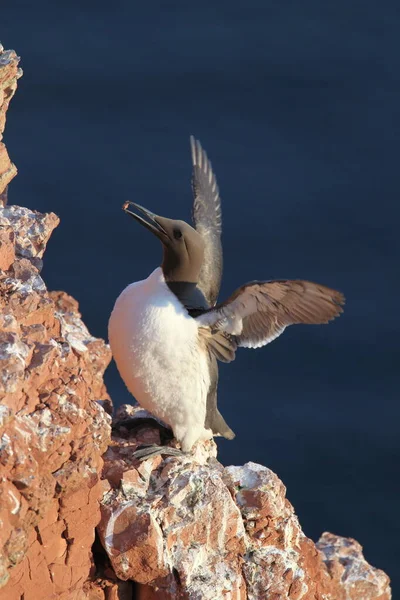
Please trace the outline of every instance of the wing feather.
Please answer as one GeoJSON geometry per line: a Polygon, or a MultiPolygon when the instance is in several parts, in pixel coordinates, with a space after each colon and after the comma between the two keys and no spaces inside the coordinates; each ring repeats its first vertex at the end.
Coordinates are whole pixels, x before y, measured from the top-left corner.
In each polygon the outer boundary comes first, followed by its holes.
{"type": "Polygon", "coordinates": [[[220,196],[216,178],[209,160],[199,141],[190,137],[193,170],[192,174],[193,206],[192,215],[194,226],[203,238],[205,245],[205,252],[203,264],[199,277],[198,286],[211,306],[215,305],[219,293],[223,268],[221,237],[222,225],[222,218],[220,196]]]}

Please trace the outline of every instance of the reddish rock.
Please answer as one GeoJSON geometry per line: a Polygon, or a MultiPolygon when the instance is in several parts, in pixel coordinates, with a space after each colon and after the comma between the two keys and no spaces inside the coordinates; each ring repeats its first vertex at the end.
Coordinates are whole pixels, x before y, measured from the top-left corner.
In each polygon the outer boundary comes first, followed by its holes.
{"type": "MultiPolygon", "coordinates": [[[[0,189],[2,194],[7,187],[11,180],[15,177],[17,173],[17,169],[15,165],[11,161],[8,154],[4,143],[0,142],[0,189]]],[[[1,61],[1,54],[0,59],[1,61]]]]}
{"type": "Polygon", "coordinates": [[[19,59],[13,50],[5,51],[0,43],[0,202],[4,203],[5,196],[1,199],[10,181],[15,177],[17,170],[15,166],[10,160],[5,145],[1,142],[6,120],[6,113],[11,99],[16,91],[17,85],[17,79],[21,76],[22,72],[18,67],[19,59]]]}
{"type": "Polygon", "coordinates": [[[361,598],[365,600],[385,600],[390,598],[390,579],[383,571],[371,567],[364,558],[361,545],[354,540],[333,535],[325,532],[317,543],[317,548],[321,553],[334,587],[338,591],[335,600],[357,600],[361,598]]]}
{"type": "Polygon", "coordinates": [[[132,582],[115,581],[102,577],[89,582],[85,585],[84,594],[79,600],[132,600],[137,597],[133,595],[133,586],[132,582]]]}
{"type": "Polygon", "coordinates": [[[14,262],[15,258],[14,230],[10,227],[4,227],[0,229],[0,270],[7,271],[11,266],[14,262]]]}
{"type": "MultiPolygon", "coordinates": [[[[43,254],[52,231],[60,221],[54,213],[46,215],[17,206],[0,206],[0,558],[0,599],[86,599],[84,588],[94,568],[91,549],[94,539],[95,527],[100,518],[99,501],[102,494],[102,484],[99,477],[102,467],[102,455],[108,445],[110,433],[110,418],[98,402],[109,400],[103,382],[103,373],[110,359],[110,352],[104,342],[91,336],[81,320],[76,301],[61,292],[49,294],[40,275],[43,254]]],[[[0,136],[4,127],[6,109],[16,87],[18,60],[14,52],[0,52],[0,136]]],[[[4,145],[0,143],[0,191],[1,195],[10,178],[9,161],[4,145]]]]}
{"type": "Polygon", "coordinates": [[[45,215],[15,206],[0,208],[0,240],[6,244],[10,241],[15,249],[14,262],[10,251],[2,256],[3,270],[0,274],[0,424],[0,517],[2,524],[0,535],[2,561],[0,565],[1,598],[20,598],[23,594],[24,600],[43,598],[84,598],[83,588],[93,567],[91,550],[95,527],[100,517],[98,501],[103,492],[99,476],[102,466],[101,456],[108,445],[110,430],[109,416],[96,400],[108,400],[102,377],[110,358],[110,351],[103,341],[94,339],[81,321],[76,302],[63,293],[49,294],[40,275],[40,260],[51,232],[59,220],[53,215],[45,215]]]}
{"type": "Polygon", "coordinates": [[[117,414],[112,442],[104,458],[105,493],[101,505],[102,518],[98,528],[100,538],[116,575],[121,579],[138,582],[136,596],[141,600],[223,600],[389,600],[391,596],[388,577],[366,563],[356,542],[325,533],[317,545],[304,535],[292,506],[286,498],[286,488],[273,471],[254,463],[248,463],[242,467],[224,467],[215,460],[216,451],[214,441],[198,444],[191,456],[148,459],[141,463],[132,459],[132,452],[146,440],[159,441],[159,429],[146,419],[149,415],[139,408],[121,407],[117,414]],[[126,420],[136,418],[136,428],[126,420]]]}

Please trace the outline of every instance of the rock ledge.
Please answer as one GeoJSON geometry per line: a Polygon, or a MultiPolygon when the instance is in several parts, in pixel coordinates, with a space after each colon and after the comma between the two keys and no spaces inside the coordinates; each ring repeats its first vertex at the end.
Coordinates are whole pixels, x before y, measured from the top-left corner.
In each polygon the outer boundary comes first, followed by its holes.
{"type": "Polygon", "coordinates": [[[99,536],[108,557],[109,565],[120,580],[133,580],[139,583],[137,590],[138,597],[148,600],[186,599],[275,600],[281,599],[298,600],[388,600],[390,596],[389,579],[382,571],[373,568],[364,559],[360,545],[355,541],[325,533],[316,545],[304,535],[292,506],[286,498],[286,488],[274,472],[263,466],[251,462],[241,467],[231,466],[224,468],[216,459],[216,447],[213,441],[198,445],[194,454],[189,457],[152,458],[140,463],[132,458],[132,453],[140,444],[159,443],[159,430],[143,418],[145,411],[129,406],[119,408],[111,444],[104,456],[104,494],[101,504],[101,521],[98,527],[99,536]],[[123,420],[118,423],[121,414],[137,419],[137,426],[126,428],[123,420]]]}

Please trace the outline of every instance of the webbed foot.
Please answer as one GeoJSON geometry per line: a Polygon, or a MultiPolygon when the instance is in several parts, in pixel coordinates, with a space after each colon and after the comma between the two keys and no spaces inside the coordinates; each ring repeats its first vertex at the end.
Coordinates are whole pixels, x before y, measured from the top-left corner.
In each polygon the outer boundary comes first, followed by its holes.
{"type": "Polygon", "coordinates": [[[149,445],[147,446],[142,446],[131,455],[140,461],[160,455],[165,456],[183,456],[184,454],[181,450],[172,447],[166,446],[149,445]]]}

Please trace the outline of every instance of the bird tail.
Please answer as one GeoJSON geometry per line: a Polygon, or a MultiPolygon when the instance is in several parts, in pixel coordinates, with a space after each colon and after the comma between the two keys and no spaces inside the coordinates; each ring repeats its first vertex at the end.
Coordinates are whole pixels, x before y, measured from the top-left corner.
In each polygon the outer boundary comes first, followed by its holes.
{"type": "Polygon", "coordinates": [[[218,410],[216,410],[211,428],[214,435],[219,435],[227,439],[231,440],[235,438],[235,434],[231,428],[227,424],[221,414],[218,410]]]}

